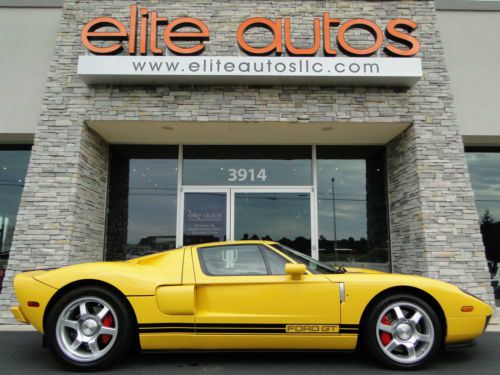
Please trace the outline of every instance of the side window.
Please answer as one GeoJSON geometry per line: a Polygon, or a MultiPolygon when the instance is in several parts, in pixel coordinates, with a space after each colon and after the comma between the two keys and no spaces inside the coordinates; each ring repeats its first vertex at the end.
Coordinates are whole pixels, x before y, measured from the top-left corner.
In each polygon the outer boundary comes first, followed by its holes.
{"type": "Polygon", "coordinates": [[[285,265],[290,262],[288,261],[275,252],[266,248],[267,249],[263,249],[265,255],[267,259],[270,270],[271,275],[285,275],[285,265]]]}
{"type": "Polygon", "coordinates": [[[228,245],[224,246],[216,246],[197,249],[202,269],[207,275],[216,276],[260,275],[266,275],[268,274],[265,262],[258,245],[228,245]]]}

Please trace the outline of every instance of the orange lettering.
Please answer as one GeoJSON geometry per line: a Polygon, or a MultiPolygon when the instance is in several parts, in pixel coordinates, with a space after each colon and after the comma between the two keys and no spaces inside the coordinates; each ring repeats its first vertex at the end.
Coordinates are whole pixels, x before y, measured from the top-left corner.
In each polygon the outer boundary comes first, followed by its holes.
{"type": "Polygon", "coordinates": [[[363,19],[354,19],[348,21],[341,25],[339,29],[337,38],[339,47],[343,52],[350,55],[359,56],[368,56],[376,52],[381,46],[383,42],[384,38],[383,32],[378,25],[371,21],[363,19]],[[346,41],[345,37],[345,33],[352,28],[361,28],[366,30],[370,32],[375,39],[374,44],[370,47],[363,49],[358,49],[353,47],[346,41]]]}
{"type": "Polygon", "coordinates": [[[144,55],[147,54],[147,48],[148,26],[148,10],[147,8],[143,8],[140,12],[141,13],[140,28],[140,41],[139,50],[140,54],[144,55]]]}
{"type": "Polygon", "coordinates": [[[331,48],[330,31],[330,27],[331,25],[336,26],[340,24],[340,20],[335,18],[331,20],[328,12],[324,12],[323,15],[323,26],[324,40],[324,44],[323,48],[324,50],[324,54],[334,56],[338,53],[335,49],[331,48]]]}
{"type": "Polygon", "coordinates": [[[168,48],[175,53],[188,55],[191,54],[201,53],[205,47],[202,40],[208,40],[210,35],[207,25],[203,22],[197,19],[191,18],[180,18],[171,22],[165,29],[163,35],[164,40],[168,48]],[[181,47],[177,45],[172,41],[173,39],[180,40],[198,40],[199,43],[191,47],[181,47]],[[194,32],[179,32],[175,30],[185,27],[195,27],[200,31],[194,32]]]}
{"type": "Polygon", "coordinates": [[[278,55],[282,53],[282,35],[281,30],[282,26],[280,17],[274,22],[268,19],[260,17],[254,17],[256,18],[251,18],[242,23],[238,28],[237,33],[237,40],[239,46],[244,52],[257,55],[264,55],[274,51],[278,55]],[[269,30],[273,35],[273,41],[268,45],[264,47],[252,47],[245,41],[244,36],[246,31],[255,27],[263,27],[269,30]]]}
{"type": "Polygon", "coordinates": [[[136,34],[137,24],[136,26],[137,20],[137,6],[135,5],[131,5],[130,8],[130,27],[128,52],[130,55],[134,55],[136,51],[136,34]]]}
{"type": "Polygon", "coordinates": [[[158,55],[159,54],[163,54],[163,48],[159,48],[157,45],[157,39],[158,25],[161,24],[167,24],[168,22],[168,18],[164,18],[158,17],[158,16],[157,12],[152,12],[151,15],[151,32],[150,47],[150,51],[154,54],[158,55]]]}
{"type": "Polygon", "coordinates": [[[314,45],[310,48],[297,48],[292,45],[291,36],[291,31],[290,18],[288,17],[284,18],[285,35],[285,43],[286,49],[289,54],[296,55],[314,55],[318,50],[320,46],[321,35],[320,22],[319,18],[314,18],[314,45]]]}
{"type": "Polygon", "coordinates": [[[418,40],[414,37],[408,34],[399,31],[395,28],[401,28],[405,30],[409,33],[417,28],[418,24],[410,20],[402,19],[394,19],[389,22],[386,29],[386,34],[388,38],[392,40],[404,44],[409,48],[405,50],[396,47],[392,44],[387,44],[385,48],[385,52],[390,55],[408,57],[414,56],[419,52],[420,48],[420,44],[418,40]]]}
{"type": "Polygon", "coordinates": [[[124,39],[128,36],[125,26],[120,22],[114,18],[106,17],[100,17],[89,22],[82,28],[81,35],[81,40],[84,46],[90,51],[96,54],[110,54],[119,53],[123,47],[121,42],[112,44],[112,45],[105,47],[100,47],[93,44],[89,39],[104,40],[116,40],[120,41],[124,39]],[[103,31],[99,32],[94,30],[108,26],[118,29],[118,31],[109,31],[105,32],[103,31]]]}

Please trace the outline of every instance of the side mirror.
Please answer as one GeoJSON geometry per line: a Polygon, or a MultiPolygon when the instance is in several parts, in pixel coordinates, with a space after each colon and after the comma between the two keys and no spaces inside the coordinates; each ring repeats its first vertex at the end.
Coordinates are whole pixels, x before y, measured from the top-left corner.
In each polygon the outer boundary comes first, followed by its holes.
{"type": "Polygon", "coordinates": [[[303,264],[287,263],[285,266],[285,270],[286,274],[290,275],[293,280],[300,280],[302,277],[305,272],[306,274],[306,266],[303,264]]]}

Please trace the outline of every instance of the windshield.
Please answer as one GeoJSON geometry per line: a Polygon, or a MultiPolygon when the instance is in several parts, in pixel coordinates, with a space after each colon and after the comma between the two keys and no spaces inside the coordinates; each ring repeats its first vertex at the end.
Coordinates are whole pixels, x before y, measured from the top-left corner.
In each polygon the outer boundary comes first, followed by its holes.
{"type": "Polygon", "coordinates": [[[314,274],[322,274],[343,273],[346,271],[342,268],[338,268],[332,267],[324,263],[320,262],[285,245],[279,244],[271,244],[272,247],[280,251],[291,258],[298,263],[305,264],[308,270],[314,274]]]}

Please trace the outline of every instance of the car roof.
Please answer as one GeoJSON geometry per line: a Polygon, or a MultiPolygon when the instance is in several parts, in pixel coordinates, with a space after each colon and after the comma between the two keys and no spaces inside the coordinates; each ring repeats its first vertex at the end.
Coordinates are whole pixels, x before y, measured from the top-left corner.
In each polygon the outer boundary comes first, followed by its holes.
{"type": "Polygon", "coordinates": [[[275,241],[257,240],[239,240],[237,241],[228,241],[212,242],[208,243],[198,244],[191,245],[191,246],[196,247],[210,247],[214,246],[233,245],[256,244],[267,244],[269,245],[274,244],[278,244],[279,243],[275,241]]]}

